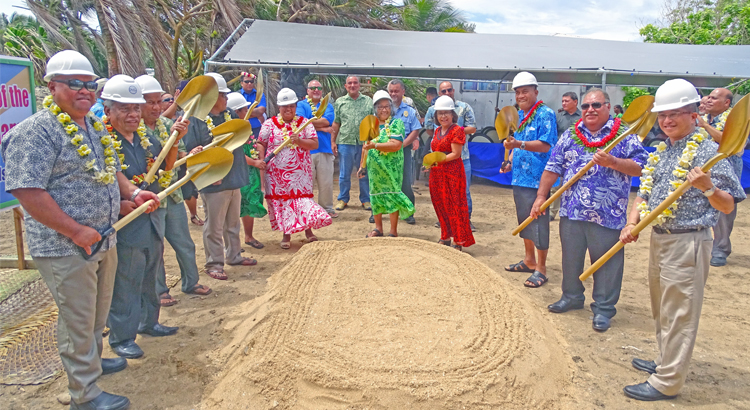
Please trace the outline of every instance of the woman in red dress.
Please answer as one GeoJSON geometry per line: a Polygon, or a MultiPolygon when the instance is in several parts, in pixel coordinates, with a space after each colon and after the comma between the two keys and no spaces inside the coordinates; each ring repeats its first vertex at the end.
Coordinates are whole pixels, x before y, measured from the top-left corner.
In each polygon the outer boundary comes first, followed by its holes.
{"type": "Polygon", "coordinates": [[[441,228],[441,237],[438,243],[450,246],[452,237],[454,243],[453,247],[459,250],[472,245],[475,241],[470,227],[466,191],[466,179],[461,154],[463,146],[466,142],[466,138],[463,128],[456,124],[457,117],[453,101],[449,96],[442,96],[435,102],[435,123],[441,126],[435,130],[431,145],[432,152],[442,152],[447,154],[446,159],[434,165],[430,170],[429,187],[431,197],[441,228]]]}

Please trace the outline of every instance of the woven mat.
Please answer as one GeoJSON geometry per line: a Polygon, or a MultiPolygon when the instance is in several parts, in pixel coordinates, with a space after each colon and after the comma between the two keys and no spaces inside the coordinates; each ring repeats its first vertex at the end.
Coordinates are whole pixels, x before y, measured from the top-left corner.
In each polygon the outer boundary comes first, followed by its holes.
{"type": "Polygon", "coordinates": [[[11,295],[27,284],[42,278],[37,270],[22,270],[20,271],[16,269],[0,269],[0,304],[11,295]]]}
{"type": "MultiPolygon", "coordinates": [[[[44,383],[60,375],[63,369],[57,349],[56,335],[57,331],[57,309],[51,294],[45,284],[40,278],[26,283],[0,302],[0,384],[18,384],[23,385],[44,383]]],[[[16,275],[4,272],[0,278],[4,279],[3,285],[9,284],[6,289],[28,280],[27,271],[16,271],[16,275]],[[20,278],[9,279],[10,276],[16,276],[20,278]]]]}

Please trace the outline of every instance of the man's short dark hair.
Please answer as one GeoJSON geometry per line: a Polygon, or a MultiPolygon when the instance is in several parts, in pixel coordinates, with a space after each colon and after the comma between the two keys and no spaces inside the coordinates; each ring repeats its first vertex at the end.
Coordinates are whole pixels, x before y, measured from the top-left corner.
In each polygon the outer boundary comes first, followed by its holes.
{"type": "Polygon", "coordinates": [[[438,92],[436,88],[434,87],[427,87],[426,92],[427,95],[438,95],[438,92]]]}
{"type": "Polygon", "coordinates": [[[576,93],[571,91],[570,91],[563,94],[562,97],[567,97],[574,101],[578,101],[578,97],[576,93]]]}
{"type": "Polygon", "coordinates": [[[403,90],[407,90],[406,89],[405,85],[402,80],[398,79],[393,79],[387,84],[390,85],[396,85],[400,86],[403,90]]]}

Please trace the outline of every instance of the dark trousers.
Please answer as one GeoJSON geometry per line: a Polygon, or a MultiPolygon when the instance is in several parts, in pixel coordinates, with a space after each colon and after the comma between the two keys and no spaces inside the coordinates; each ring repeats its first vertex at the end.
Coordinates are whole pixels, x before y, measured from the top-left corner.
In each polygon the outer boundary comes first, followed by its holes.
{"type": "Polygon", "coordinates": [[[158,323],[160,305],[156,289],[156,276],[162,262],[164,245],[162,241],[156,237],[151,248],[139,248],[131,247],[119,242],[117,248],[118,263],[116,273],[112,301],[108,321],[110,329],[109,342],[112,347],[122,343],[136,338],[139,324],[150,327],[158,323]]]}
{"type": "MultiPolygon", "coordinates": [[[[573,221],[565,217],[560,219],[559,229],[562,246],[562,264],[563,276],[562,285],[563,299],[583,302],[585,298],[584,293],[584,286],[579,277],[584,270],[584,262],[587,249],[590,256],[591,263],[595,262],[619,241],[620,230],[606,228],[593,222],[573,221]]],[[[600,314],[609,318],[615,317],[616,311],[615,305],[619,299],[623,275],[624,259],[624,249],[621,249],[600,268],[593,275],[593,295],[594,302],[590,305],[594,314],[600,314]]]]}
{"type": "Polygon", "coordinates": [[[404,160],[403,169],[402,192],[408,197],[412,204],[415,204],[415,196],[412,187],[413,178],[412,175],[413,171],[412,156],[412,152],[411,145],[403,147],[404,160]]]}
{"type": "Polygon", "coordinates": [[[730,238],[737,213],[737,204],[735,203],[733,211],[729,214],[719,213],[719,218],[717,224],[713,227],[714,237],[713,246],[711,254],[712,257],[717,257],[726,258],[731,254],[732,250],[730,238]]]}

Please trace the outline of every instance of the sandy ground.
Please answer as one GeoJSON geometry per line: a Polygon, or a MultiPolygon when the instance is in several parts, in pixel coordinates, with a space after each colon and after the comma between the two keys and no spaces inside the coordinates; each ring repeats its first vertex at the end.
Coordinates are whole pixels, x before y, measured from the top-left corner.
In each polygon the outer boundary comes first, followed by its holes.
{"type": "MultiPolygon", "coordinates": [[[[472,190],[477,244],[467,249],[467,254],[493,271],[510,288],[506,290],[528,307],[526,314],[536,315],[524,323],[538,331],[549,326],[554,335],[545,339],[526,340],[528,352],[547,352],[553,347],[562,349],[561,356],[568,367],[556,363],[549,370],[564,373],[569,388],[559,390],[561,399],[543,407],[577,408],[646,409],[691,408],[700,409],[750,409],[750,361],[747,350],[750,328],[745,314],[750,285],[745,281],[750,263],[749,233],[750,205],[741,202],[733,236],[734,251],[726,267],[712,268],[707,286],[700,330],[687,383],[678,399],[669,402],[643,403],[627,399],[621,392],[623,386],[644,381],[647,375],[632,368],[629,361],[634,357],[653,358],[656,350],[649,304],[646,274],[648,234],[644,234],[639,242],[626,248],[626,272],[617,314],[608,333],[597,333],[591,329],[592,314],[589,308],[560,315],[548,313],[545,307],[560,297],[561,259],[557,223],[553,224],[548,272],[551,280],[542,289],[528,289],[521,286],[527,274],[508,273],[501,268],[522,258],[523,250],[521,240],[509,234],[515,224],[511,190],[475,180],[472,190]]],[[[245,246],[248,255],[259,259],[256,267],[229,267],[229,281],[217,281],[203,275],[201,281],[215,290],[207,297],[183,295],[176,288],[172,293],[181,301],[175,306],[163,309],[161,322],[182,328],[177,336],[165,338],[139,337],[138,342],[147,354],[142,359],[130,361],[126,371],[100,378],[99,385],[107,391],[129,396],[135,409],[182,409],[225,408],[215,404],[224,396],[238,408],[265,408],[236,406],[238,399],[220,378],[236,364],[236,360],[222,365],[236,344],[237,330],[254,312],[248,309],[261,303],[278,284],[276,277],[269,283],[269,277],[286,266],[305,243],[303,234],[294,235],[291,251],[278,248],[280,235],[271,231],[267,218],[256,221],[255,237],[267,245],[262,251],[245,246]]],[[[66,392],[65,376],[42,386],[0,386],[0,407],[10,409],[61,409],[55,397],[66,392]]],[[[342,212],[331,226],[316,232],[321,241],[345,241],[363,237],[371,226],[367,221],[369,214],[353,199],[351,208],[342,212]]],[[[426,187],[418,183],[416,226],[400,224],[400,236],[435,242],[439,235],[426,187]]],[[[0,246],[5,247],[12,242],[12,220],[9,212],[0,214],[0,246]]],[[[168,273],[179,274],[171,247],[167,245],[165,257],[168,273]]],[[[191,225],[191,233],[198,249],[199,265],[204,259],[199,227],[191,225]]],[[[407,408],[408,394],[393,405],[373,408],[407,408]]],[[[501,392],[489,389],[488,403],[498,403],[501,392]]],[[[544,372],[539,381],[540,386],[548,375],[544,372]]],[[[349,408],[371,408],[364,405],[354,405],[349,408]]],[[[113,356],[105,346],[105,357],[113,356]]],[[[448,402],[447,408],[461,408],[448,402]]],[[[586,293],[590,298],[590,282],[586,293]]],[[[322,242],[319,249],[328,249],[322,242]]],[[[391,271],[388,278],[396,278],[391,271]]]]}

